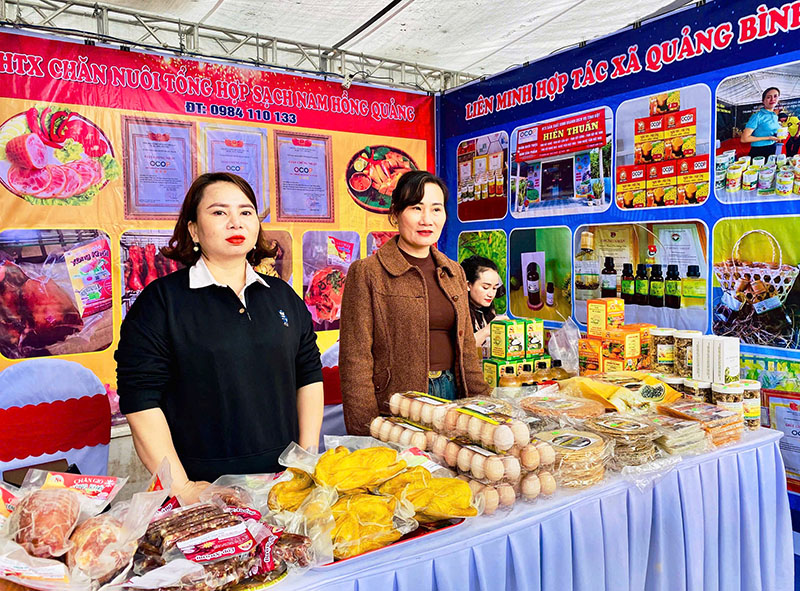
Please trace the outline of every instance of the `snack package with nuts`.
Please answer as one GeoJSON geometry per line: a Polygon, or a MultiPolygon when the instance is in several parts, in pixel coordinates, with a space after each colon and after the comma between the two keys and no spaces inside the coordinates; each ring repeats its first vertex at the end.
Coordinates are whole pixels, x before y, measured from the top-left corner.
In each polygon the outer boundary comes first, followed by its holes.
{"type": "Polygon", "coordinates": [[[600,402],[607,408],[616,410],[620,412],[630,412],[639,413],[652,411],[657,403],[670,402],[679,399],[682,394],[651,375],[641,372],[614,372],[585,377],[573,378],[562,383],[561,388],[562,394],[573,397],[582,397],[600,402]]]}

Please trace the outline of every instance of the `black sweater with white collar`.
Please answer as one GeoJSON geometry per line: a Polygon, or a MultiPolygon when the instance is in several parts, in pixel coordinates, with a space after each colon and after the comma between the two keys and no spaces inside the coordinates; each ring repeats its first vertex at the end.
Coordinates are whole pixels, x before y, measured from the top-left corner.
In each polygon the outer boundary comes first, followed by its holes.
{"type": "Polygon", "coordinates": [[[122,323],[119,346],[115,354],[121,411],[126,414],[158,407],[165,413],[176,449],[190,479],[212,481],[221,475],[280,471],[277,459],[288,443],[298,439],[296,389],[322,380],[320,357],[310,314],[293,289],[279,278],[264,277],[269,287],[256,282],[245,289],[246,309],[232,289],[213,285],[197,289],[189,288],[189,269],[183,269],[153,282],[142,291],[122,323]]]}

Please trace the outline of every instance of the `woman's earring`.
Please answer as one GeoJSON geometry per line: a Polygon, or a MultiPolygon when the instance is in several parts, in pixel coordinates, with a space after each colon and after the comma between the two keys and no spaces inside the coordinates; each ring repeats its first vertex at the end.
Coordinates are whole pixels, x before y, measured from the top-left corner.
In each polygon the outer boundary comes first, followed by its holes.
{"type": "Polygon", "coordinates": [[[200,251],[200,247],[199,243],[195,242],[193,247],[193,251],[195,252],[199,252],[200,251]]]}

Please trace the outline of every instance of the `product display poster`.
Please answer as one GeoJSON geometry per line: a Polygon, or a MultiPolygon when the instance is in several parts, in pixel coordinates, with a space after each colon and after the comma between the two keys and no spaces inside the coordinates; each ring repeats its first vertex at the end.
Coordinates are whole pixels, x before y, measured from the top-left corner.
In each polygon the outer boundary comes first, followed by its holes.
{"type": "Polygon", "coordinates": [[[507,260],[507,236],[503,230],[489,230],[487,231],[470,231],[461,233],[458,240],[458,252],[457,257],[460,262],[469,257],[477,255],[488,259],[495,263],[503,285],[498,290],[493,304],[495,311],[499,314],[505,314],[507,310],[506,294],[508,290],[506,282],[507,260]]]}
{"type": "Polygon", "coordinates": [[[800,332],[794,319],[800,306],[800,294],[796,285],[800,260],[800,244],[797,239],[800,216],[722,219],[715,227],[713,237],[714,305],[714,334],[739,337],[746,344],[796,349],[800,346],[800,332]]]}
{"type": "Polygon", "coordinates": [[[568,227],[559,227],[528,229],[513,229],[509,236],[509,261],[508,266],[510,311],[515,317],[538,318],[548,321],[561,322],[571,315],[572,307],[571,281],[572,263],[570,258],[571,248],[571,233],[568,227]],[[536,256],[527,256],[533,253],[543,253],[541,266],[536,256]]]}
{"type": "Polygon", "coordinates": [[[709,199],[710,191],[710,159],[711,89],[703,83],[686,87],[673,88],[624,102],[617,108],[615,137],[616,151],[615,170],[617,207],[624,209],[700,205],[709,199]]]}
{"type": "Polygon", "coordinates": [[[200,126],[205,148],[204,172],[221,171],[233,173],[245,179],[253,189],[257,199],[259,216],[265,221],[269,222],[269,184],[267,158],[267,130],[256,128],[241,128],[216,124],[204,124],[200,126]]]}
{"type": "Polygon", "coordinates": [[[276,131],[274,135],[278,175],[277,211],[277,221],[334,221],[331,157],[331,139],[327,136],[289,133],[276,131]]]}
{"type": "Polygon", "coordinates": [[[716,93],[716,109],[717,113],[715,167],[716,178],[715,187],[716,196],[721,202],[744,204],[745,210],[750,210],[748,203],[794,200],[800,198],[800,162],[795,158],[800,152],[800,93],[793,82],[800,74],[800,61],[727,77],[720,83],[716,93]]]}
{"type": "Polygon", "coordinates": [[[184,267],[178,261],[165,257],[160,250],[168,245],[173,232],[166,230],[141,230],[125,232],[120,238],[120,260],[123,271],[121,275],[121,293],[122,313],[124,317],[144,287],[157,279],[184,267]]]}
{"type": "Polygon", "coordinates": [[[355,232],[343,231],[308,231],[303,236],[303,297],[313,319],[315,330],[338,330],[342,299],[348,270],[352,262],[360,257],[361,244],[359,235],[355,232]]]}
{"type": "Polygon", "coordinates": [[[195,125],[190,122],[177,122],[123,117],[123,129],[125,145],[126,217],[133,219],[152,219],[177,218],[184,196],[196,174],[195,125]]]}
{"type": "Polygon", "coordinates": [[[586,325],[588,300],[604,297],[618,297],[625,300],[625,323],[648,323],[680,329],[706,330],[707,326],[707,248],[708,234],[704,222],[691,220],[676,222],[658,222],[643,224],[586,225],[578,228],[573,238],[575,319],[586,325]],[[637,285],[636,276],[642,274],[637,285]]]}
{"type": "Polygon", "coordinates": [[[611,144],[613,121],[611,108],[604,107],[557,118],[520,126],[513,131],[511,142],[511,162],[509,167],[510,211],[514,218],[528,218],[546,215],[565,215],[603,212],[610,206],[612,181],[611,156],[611,144]]]}
{"type": "Polygon", "coordinates": [[[458,164],[457,213],[460,221],[469,221],[502,219],[507,214],[507,201],[506,180],[508,172],[508,158],[509,140],[507,132],[498,132],[477,137],[461,142],[457,148],[457,160],[458,164]]]}
{"type": "Polygon", "coordinates": [[[771,396],[769,404],[770,423],[773,428],[783,433],[783,437],[779,443],[786,470],[787,479],[796,486],[800,483],[800,406],[796,397],[784,398],[777,396],[771,396]]]}

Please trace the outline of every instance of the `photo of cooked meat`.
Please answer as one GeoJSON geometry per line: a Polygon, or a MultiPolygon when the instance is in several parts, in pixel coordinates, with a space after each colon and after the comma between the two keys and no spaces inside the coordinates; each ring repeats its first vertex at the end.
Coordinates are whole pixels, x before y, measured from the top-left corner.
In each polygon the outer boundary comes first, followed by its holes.
{"type": "Polygon", "coordinates": [[[101,129],[86,117],[70,109],[50,105],[30,107],[26,112],[16,114],[0,125],[0,184],[14,194],[35,205],[80,205],[88,203],[109,181],[119,177],[121,172],[110,141],[101,129]]]}
{"type": "Polygon", "coordinates": [[[404,151],[390,146],[380,145],[376,146],[366,146],[351,158],[346,171],[346,176],[348,192],[358,205],[369,211],[377,213],[387,213],[391,203],[391,195],[400,177],[404,173],[418,168],[414,160],[404,151]]]}
{"type": "Polygon", "coordinates": [[[323,321],[334,321],[339,319],[341,308],[341,303],[346,275],[346,271],[340,267],[328,266],[316,272],[312,277],[305,295],[304,299],[315,323],[323,321]]]}

